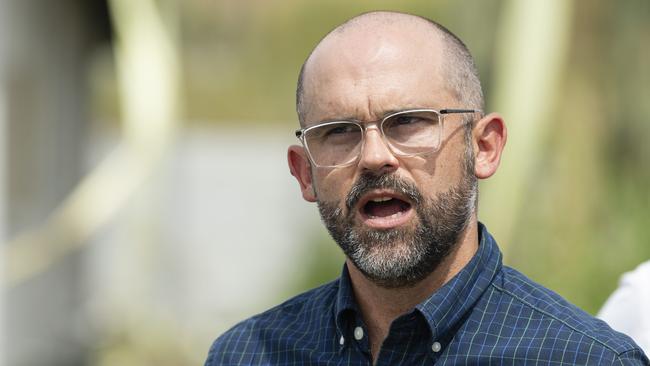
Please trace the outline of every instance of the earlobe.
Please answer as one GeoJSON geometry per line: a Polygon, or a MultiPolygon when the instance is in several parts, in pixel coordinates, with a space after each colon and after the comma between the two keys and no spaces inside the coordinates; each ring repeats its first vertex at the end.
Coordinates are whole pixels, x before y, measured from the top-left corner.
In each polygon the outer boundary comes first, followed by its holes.
{"type": "Polygon", "coordinates": [[[484,179],[493,175],[496,171],[500,163],[501,155],[507,140],[507,129],[502,117],[496,113],[492,113],[487,115],[477,122],[474,128],[473,134],[474,148],[476,152],[475,157],[475,173],[477,178],[484,179]]]}
{"type": "Polygon", "coordinates": [[[289,168],[291,173],[299,183],[303,198],[309,202],[316,202],[316,197],[312,181],[311,166],[303,147],[297,145],[293,145],[289,147],[287,156],[289,168]]]}

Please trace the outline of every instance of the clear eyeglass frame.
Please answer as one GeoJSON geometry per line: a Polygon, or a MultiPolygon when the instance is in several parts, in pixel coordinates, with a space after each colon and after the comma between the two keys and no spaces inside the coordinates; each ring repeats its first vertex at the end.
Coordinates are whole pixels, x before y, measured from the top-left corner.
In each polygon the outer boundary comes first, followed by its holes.
{"type": "Polygon", "coordinates": [[[350,166],[357,162],[363,151],[363,147],[365,143],[365,133],[369,126],[376,125],[384,142],[389,148],[393,154],[397,156],[407,157],[420,156],[436,152],[440,145],[434,146],[429,150],[425,150],[417,153],[405,153],[401,152],[387,139],[383,129],[384,122],[392,118],[402,115],[425,112],[436,113],[440,126],[440,136],[443,136],[444,119],[444,115],[449,114],[463,114],[474,113],[481,114],[482,110],[472,109],[441,109],[439,110],[427,108],[418,108],[399,111],[385,115],[381,120],[366,122],[362,122],[354,120],[338,120],[322,122],[315,125],[296,130],[295,134],[307,152],[308,158],[315,167],[324,168],[340,168],[350,166]],[[305,137],[309,131],[318,128],[329,125],[339,124],[341,123],[350,123],[358,126],[361,131],[361,148],[355,157],[346,162],[334,165],[326,165],[318,164],[313,157],[305,137]]]}

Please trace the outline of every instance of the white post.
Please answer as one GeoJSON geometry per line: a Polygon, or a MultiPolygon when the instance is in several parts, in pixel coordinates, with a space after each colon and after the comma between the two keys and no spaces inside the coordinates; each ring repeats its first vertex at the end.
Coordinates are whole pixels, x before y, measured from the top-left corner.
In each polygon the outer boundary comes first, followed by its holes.
{"type": "MultiPolygon", "coordinates": [[[[7,29],[2,29],[6,23],[4,18],[6,13],[5,4],[5,0],[0,0],[0,284],[5,283],[3,279],[5,266],[4,265],[5,258],[4,253],[4,244],[7,240],[6,229],[6,184],[7,154],[8,148],[6,139],[7,133],[6,123],[7,124],[5,104],[5,66],[7,29]]],[[[5,354],[5,334],[6,330],[5,319],[5,287],[0,285],[0,366],[6,365],[5,354]]]]}
{"type": "Polygon", "coordinates": [[[74,253],[61,261],[49,261],[50,266],[35,267],[29,259],[34,258],[41,262],[50,257],[59,237],[51,236],[32,241],[33,245],[17,245],[14,239],[41,225],[78,181],[82,168],[84,127],[86,123],[83,67],[88,35],[91,29],[85,22],[79,5],[72,1],[49,2],[45,0],[0,0],[0,93],[0,102],[4,100],[4,117],[0,117],[0,159],[5,167],[0,167],[0,190],[0,210],[4,209],[4,218],[0,217],[3,264],[2,283],[0,287],[2,322],[0,329],[6,335],[0,357],[3,365],[80,365],[86,357],[85,339],[71,325],[79,323],[83,316],[82,290],[86,280],[79,274],[83,271],[82,254],[74,253]]]}
{"type": "MultiPolygon", "coordinates": [[[[6,182],[7,156],[8,148],[6,139],[7,133],[7,124],[5,102],[5,75],[6,39],[8,31],[4,25],[6,24],[5,20],[6,8],[4,0],[0,0],[0,284],[5,283],[3,277],[5,268],[4,264],[5,260],[3,244],[7,241],[6,228],[6,182]]],[[[0,285],[0,366],[6,365],[5,354],[5,336],[6,332],[5,317],[5,287],[0,285]]]]}
{"type": "MultiPolygon", "coordinates": [[[[4,84],[0,78],[0,284],[3,283],[4,265],[5,258],[3,245],[7,240],[5,227],[6,219],[6,185],[6,153],[7,149],[6,138],[6,125],[4,84]]],[[[4,357],[5,353],[5,321],[4,323],[5,309],[4,305],[5,299],[5,287],[0,285],[0,366],[5,366],[5,361],[4,357]]],[[[3,12],[0,5],[0,13],[3,12]]],[[[0,52],[0,58],[3,56],[0,52]]]]}
{"type": "Polygon", "coordinates": [[[542,153],[540,149],[555,101],[555,96],[566,60],[571,21],[572,1],[561,0],[531,1],[507,0],[504,4],[497,41],[496,64],[493,98],[494,110],[502,113],[507,124],[509,137],[504,156],[498,174],[482,183],[480,217],[499,242],[502,251],[507,252],[517,220],[526,204],[525,193],[534,172],[531,168],[542,153]]]}

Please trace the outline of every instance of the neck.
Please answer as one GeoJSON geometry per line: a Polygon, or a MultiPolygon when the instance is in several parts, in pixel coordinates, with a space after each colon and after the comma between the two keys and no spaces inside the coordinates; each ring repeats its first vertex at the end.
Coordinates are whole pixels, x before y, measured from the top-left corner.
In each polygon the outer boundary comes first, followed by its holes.
{"type": "Polygon", "coordinates": [[[478,247],[478,227],[476,218],[472,218],[451,253],[437,266],[435,270],[421,281],[407,288],[385,288],[376,284],[364,276],[348,258],[347,264],[354,293],[368,331],[373,360],[376,359],[381,344],[387,335],[391,324],[398,317],[410,311],[418,304],[422,302],[456,275],[472,258],[478,247]]]}

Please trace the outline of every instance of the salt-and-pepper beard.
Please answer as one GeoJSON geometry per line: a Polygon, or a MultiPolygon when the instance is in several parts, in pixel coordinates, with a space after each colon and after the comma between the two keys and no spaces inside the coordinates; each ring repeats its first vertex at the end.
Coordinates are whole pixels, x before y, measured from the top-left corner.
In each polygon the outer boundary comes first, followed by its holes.
{"type": "Polygon", "coordinates": [[[387,288],[400,288],[413,286],[432,273],[449,254],[466,228],[475,209],[477,196],[477,180],[473,172],[473,159],[466,153],[462,178],[458,185],[434,197],[424,197],[413,183],[405,180],[394,174],[377,175],[367,174],[361,176],[346,198],[347,216],[336,203],[319,201],[318,205],[321,217],[330,234],[346,255],[365,276],[380,286],[387,288]],[[356,224],[354,208],[360,197],[372,189],[390,189],[409,198],[416,212],[418,220],[415,226],[383,230],[360,227],[356,224]]]}

